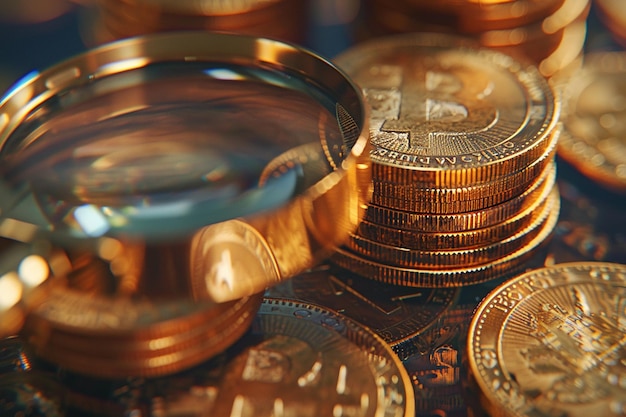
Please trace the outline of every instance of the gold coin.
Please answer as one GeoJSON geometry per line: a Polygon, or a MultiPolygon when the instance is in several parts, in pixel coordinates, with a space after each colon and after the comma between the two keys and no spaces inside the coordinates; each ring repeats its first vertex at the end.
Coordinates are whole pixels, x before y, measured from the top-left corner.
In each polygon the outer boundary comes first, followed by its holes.
{"type": "Polygon", "coordinates": [[[367,328],[322,306],[276,298],[267,298],[262,304],[249,331],[233,346],[214,358],[182,372],[157,378],[129,378],[111,381],[99,381],[65,373],[60,378],[64,385],[62,404],[75,414],[117,417],[122,415],[179,416],[297,416],[301,417],[340,416],[378,417],[382,416],[415,417],[415,402],[412,384],[400,360],[383,340],[367,328]]]}
{"type": "Polygon", "coordinates": [[[499,224],[516,215],[539,199],[552,189],[556,179],[556,166],[552,163],[532,185],[522,194],[500,204],[478,211],[450,214],[419,213],[392,209],[372,204],[368,205],[365,215],[365,221],[409,232],[433,232],[450,233],[474,230],[499,224]]]}
{"type": "Polygon", "coordinates": [[[361,43],[338,56],[336,61],[361,87],[371,106],[370,135],[374,150],[370,151],[373,178],[401,184],[413,184],[418,187],[455,188],[487,182],[522,169],[536,160],[545,152],[558,119],[559,107],[550,87],[535,67],[494,51],[461,46],[459,39],[451,36],[430,34],[405,34],[361,43]]]}
{"type": "Polygon", "coordinates": [[[266,292],[266,296],[295,299],[320,305],[335,311],[369,328],[382,338],[403,361],[416,351],[414,339],[449,308],[457,297],[459,290],[455,288],[446,288],[418,289],[385,284],[367,279],[343,270],[337,270],[328,265],[324,264],[271,288],[266,292]]]}
{"type": "Polygon", "coordinates": [[[493,181],[472,186],[453,188],[422,189],[407,185],[388,184],[381,181],[373,181],[373,188],[374,192],[371,199],[372,204],[396,210],[410,211],[415,213],[448,214],[475,212],[488,209],[503,203],[525,192],[546,170],[550,170],[556,153],[557,135],[552,135],[551,144],[543,156],[525,169],[516,174],[508,175],[493,181]]]}
{"type": "Polygon", "coordinates": [[[452,249],[441,247],[434,250],[426,250],[387,245],[376,240],[371,240],[359,235],[351,234],[350,238],[345,245],[345,248],[363,257],[393,266],[399,267],[429,269],[440,270],[450,268],[458,268],[475,266],[495,261],[521,248],[538,235],[550,218],[558,217],[559,207],[559,196],[557,192],[552,192],[546,204],[534,222],[497,242],[468,249],[452,249]]]}
{"type": "Polygon", "coordinates": [[[466,230],[455,232],[443,232],[436,230],[421,232],[411,231],[371,222],[365,219],[360,223],[356,234],[370,240],[379,242],[386,245],[397,246],[410,249],[427,250],[439,250],[475,248],[503,240],[537,220],[545,206],[552,187],[542,187],[542,194],[527,207],[518,213],[491,226],[483,227],[472,230],[466,230]]]}
{"type": "Polygon", "coordinates": [[[512,198],[524,192],[548,167],[553,162],[560,133],[560,127],[553,131],[548,148],[542,156],[521,170],[484,183],[454,188],[423,188],[408,184],[398,184],[381,179],[373,179],[373,190],[372,203],[396,209],[424,213],[449,213],[474,211],[496,205],[512,198]]]}
{"type": "Polygon", "coordinates": [[[381,23],[389,30],[406,32],[413,31],[417,28],[422,31],[431,31],[435,27],[444,28],[465,34],[477,34],[491,30],[502,30],[511,29],[540,20],[553,13],[561,7],[565,0],[498,0],[486,2],[480,1],[440,1],[436,2],[420,0],[407,0],[400,2],[386,2],[382,0],[370,0],[366,2],[366,16],[372,21],[381,23]]]}
{"type": "Polygon", "coordinates": [[[506,53],[520,53],[539,64],[548,57],[556,53],[557,49],[565,43],[572,43],[571,26],[585,24],[591,5],[590,0],[566,0],[556,11],[537,22],[508,30],[488,31],[481,33],[479,38],[482,45],[499,49],[506,53]]]}
{"type": "Polygon", "coordinates": [[[622,416],[626,414],[626,365],[624,361],[626,354],[626,265],[619,264],[586,262],[560,264],[528,272],[508,281],[488,295],[477,308],[469,329],[468,352],[470,370],[483,394],[483,405],[491,415],[506,416],[622,416]]]}
{"type": "Polygon", "coordinates": [[[248,328],[261,301],[261,296],[257,295],[230,302],[210,305],[206,303],[188,304],[180,302],[140,302],[102,297],[89,297],[80,292],[61,288],[51,291],[46,300],[27,316],[22,333],[25,339],[38,356],[78,373],[101,377],[154,376],[173,373],[197,364],[219,353],[236,341],[248,328]]]}
{"type": "Polygon", "coordinates": [[[621,52],[586,54],[582,69],[567,84],[564,91],[567,109],[567,113],[564,118],[564,130],[558,150],[560,156],[589,178],[607,187],[620,192],[626,192],[626,124],[624,120],[626,113],[626,53],[621,52]]]}
{"type": "Polygon", "coordinates": [[[449,268],[439,270],[420,268],[399,267],[372,260],[342,248],[338,249],[330,259],[332,263],[339,267],[353,272],[367,278],[390,284],[418,287],[457,287],[475,284],[498,278],[510,276],[520,271],[524,264],[542,249],[550,239],[558,217],[558,210],[554,210],[535,238],[516,251],[491,262],[471,267],[449,268]]]}

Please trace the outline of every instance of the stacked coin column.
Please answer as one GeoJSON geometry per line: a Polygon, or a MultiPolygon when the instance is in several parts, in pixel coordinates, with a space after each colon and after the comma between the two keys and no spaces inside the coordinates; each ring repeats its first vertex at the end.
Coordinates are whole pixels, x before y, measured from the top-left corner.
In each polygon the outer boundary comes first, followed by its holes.
{"type": "Polygon", "coordinates": [[[332,258],[333,264],[368,278],[390,284],[419,287],[452,287],[468,285],[512,275],[521,269],[551,234],[559,214],[559,194],[554,187],[555,173],[554,155],[560,130],[557,123],[559,108],[550,88],[535,66],[495,51],[473,46],[457,38],[445,35],[408,34],[388,37],[363,43],[340,55],[335,61],[361,86],[371,106],[371,130],[374,194],[363,222],[349,240],[332,258]]]}
{"type": "Polygon", "coordinates": [[[586,21],[590,7],[590,0],[499,0],[487,2],[464,0],[447,0],[434,2],[422,0],[407,0],[391,3],[380,0],[369,0],[365,2],[363,27],[359,36],[364,37],[378,36],[386,34],[421,31],[445,32],[465,35],[474,39],[482,45],[513,54],[520,54],[536,63],[541,73],[547,77],[579,67],[587,30],[586,21]]]}
{"type": "Polygon", "coordinates": [[[98,43],[110,41],[116,39],[156,32],[184,30],[202,30],[236,32],[251,35],[262,36],[297,42],[303,41],[306,34],[306,2],[297,0],[201,1],[147,0],[97,0],[97,18],[95,38],[98,43]]]}

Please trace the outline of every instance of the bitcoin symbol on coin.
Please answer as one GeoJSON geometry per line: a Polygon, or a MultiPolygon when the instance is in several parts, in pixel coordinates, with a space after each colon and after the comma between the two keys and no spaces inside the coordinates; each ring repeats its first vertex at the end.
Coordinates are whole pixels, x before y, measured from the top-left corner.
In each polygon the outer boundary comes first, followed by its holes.
{"type": "Polygon", "coordinates": [[[404,152],[415,153],[422,155],[441,155],[463,153],[472,150],[470,135],[486,130],[498,120],[498,110],[486,100],[494,87],[493,82],[482,74],[473,71],[437,68],[428,69],[418,68],[407,73],[407,69],[397,67],[377,70],[378,72],[394,74],[400,85],[389,88],[365,88],[365,94],[372,107],[373,142],[385,143],[387,147],[393,147],[404,152]]]}

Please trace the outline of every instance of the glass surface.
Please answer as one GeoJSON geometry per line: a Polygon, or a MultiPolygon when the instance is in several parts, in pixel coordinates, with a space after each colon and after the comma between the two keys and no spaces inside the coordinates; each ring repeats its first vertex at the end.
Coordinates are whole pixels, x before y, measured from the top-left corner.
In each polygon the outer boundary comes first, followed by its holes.
{"type": "Polygon", "coordinates": [[[282,205],[331,172],[344,151],[343,139],[335,112],[335,103],[319,88],[294,75],[272,69],[202,63],[164,63],[107,77],[54,96],[33,110],[4,144],[2,174],[10,184],[28,188],[20,207],[13,210],[10,216],[48,227],[69,226],[72,232],[89,236],[119,233],[168,237],[191,232],[202,226],[237,217],[255,214],[282,205]],[[296,148],[305,149],[298,157],[287,158],[296,148]],[[43,215],[27,207],[33,200],[43,215]]]}

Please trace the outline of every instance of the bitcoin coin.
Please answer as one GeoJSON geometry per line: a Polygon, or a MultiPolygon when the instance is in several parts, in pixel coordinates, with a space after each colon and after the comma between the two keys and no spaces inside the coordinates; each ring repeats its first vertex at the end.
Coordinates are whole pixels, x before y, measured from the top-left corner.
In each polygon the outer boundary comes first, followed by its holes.
{"type": "Polygon", "coordinates": [[[417,287],[456,287],[481,283],[493,279],[513,275],[523,267],[524,263],[530,259],[547,244],[555,226],[557,216],[553,214],[548,220],[537,236],[520,249],[493,262],[468,268],[453,268],[437,270],[421,268],[410,268],[393,266],[377,261],[373,261],[344,249],[340,248],[331,256],[331,262],[339,267],[356,273],[367,278],[394,285],[401,285],[417,287]]]}
{"type": "Polygon", "coordinates": [[[421,208],[420,203],[431,201],[435,201],[445,206],[464,203],[469,200],[481,200],[488,196],[491,200],[489,205],[494,205],[498,202],[504,201],[525,191],[545,170],[547,166],[553,162],[561,129],[559,124],[551,135],[550,142],[544,154],[527,166],[516,172],[512,172],[494,180],[478,184],[469,184],[465,186],[456,188],[434,187],[420,187],[413,184],[399,184],[384,178],[376,178],[372,180],[374,193],[373,202],[385,206],[385,201],[391,202],[398,199],[403,200],[413,201],[416,203],[407,203],[403,205],[414,206],[416,211],[436,212],[436,210],[427,209],[428,204],[421,208]]]}
{"type": "Polygon", "coordinates": [[[306,30],[306,9],[300,1],[294,0],[207,1],[203,2],[181,1],[104,0],[97,3],[98,9],[104,28],[113,34],[116,39],[158,32],[192,30],[227,31],[256,36],[261,36],[297,42],[302,41],[306,30]]]}
{"type": "Polygon", "coordinates": [[[408,249],[428,250],[447,249],[457,249],[476,248],[503,240],[523,229],[531,223],[535,222],[545,207],[551,188],[544,188],[541,196],[520,212],[493,225],[470,230],[455,232],[441,232],[435,228],[427,232],[416,232],[371,222],[365,219],[359,224],[356,234],[371,241],[376,241],[385,245],[401,247],[408,249]]]}
{"type": "Polygon", "coordinates": [[[401,246],[392,246],[381,243],[377,240],[371,240],[353,233],[343,247],[362,257],[396,267],[428,269],[441,270],[475,266],[496,261],[518,250],[534,239],[544,228],[548,222],[555,222],[559,209],[559,192],[553,191],[538,217],[534,222],[497,242],[472,248],[451,250],[446,247],[430,250],[412,249],[401,246]]]}
{"type": "Polygon", "coordinates": [[[626,83],[624,75],[626,74],[626,54],[619,52],[598,52],[585,55],[582,69],[572,77],[564,89],[567,111],[564,117],[564,130],[558,150],[560,156],[585,175],[602,185],[618,192],[626,192],[626,124],[622,121],[626,110],[626,83]]]}
{"type": "Polygon", "coordinates": [[[562,264],[530,271],[504,283],[485,298],[477,308],[469,329],[468,349],[470,370],[484,396],[483,405],[492,415],[513,416],[587,416],[591,415],[620,416],[626,413],[626,389],[624,383],[626,368],[623,362],[626,336],[625,316],[626,294],[626,266],[621,264],[579,262],[562,264]]]}
{"type": "Polygon", "coordinates": [[[193,306],[179,302],[136,302],[108,297],[86,297],[84,293],[64,289],[51,292],[46,300],[28,315],[21,333],[38,356],[77,373],[109,378],[122,378],[128,376],[155,376],[177,372],[195,365],[219,353],[234,342],[247,330],[261,301],[260,295],[210,306],[200,304],[193,306]]]}
{"type": "Polygon", "coordinates": [[[417,289],[385,284],[369,280],[347,271],[338,270],[326,264],[319,266],[267,290],[266,296],[273,297],[290,298],[321,305],[339,313],[369,328],[389,344],[400,359],[405,359],[415,351],[413,338],[418,335],[441,315],[455,301],[458,290],[453,288],[417,289]]]}
{"type": "Polygon", "coordinates": [[[420,187],[453,188],[484,183],[518,171],[540,158],[547,148],[559,115],[559,104],[546,80],[537,71],[535,66],[491,50],[469,47],[453,36],[429,34],[404,34],[363,42],[339,55],[335,60],[361,87],[372,108],[370,120],[372,149],[371,153],[373,179],[420,187]]]}
{"type": "Polygon", "coordinates": [[[231,347],[218,356],[191,369],[164,377],[130,380],[124,379],[100,382],[73,375],[59,375],[66,388],[64,406],[83,415],[87,410],[102,416],[136,415],[156,416],[205,415],[248,417],[265,416],[382,416],[413,417],[415,412],[413,388],[404,368],[389,346],[371,331],[355,322],[324,307],[285,299],[268,298],[262,304],[249,331],[231,347]]]}
{"type": "Polygon", "coordinates": [[[415,233],[428,232],[454,233],[494,226],[501,223],[514,216],[538,200],[545,197],[555,184],[556,178],[556,168],[555,163],[551,166],[522,194],[500,204],[479,211],[449,214],[418,213],[391,209],[373,204],[368,205],[365,216],[366,221],[379,225],[387,226],[396,229],[415,233]]]}

